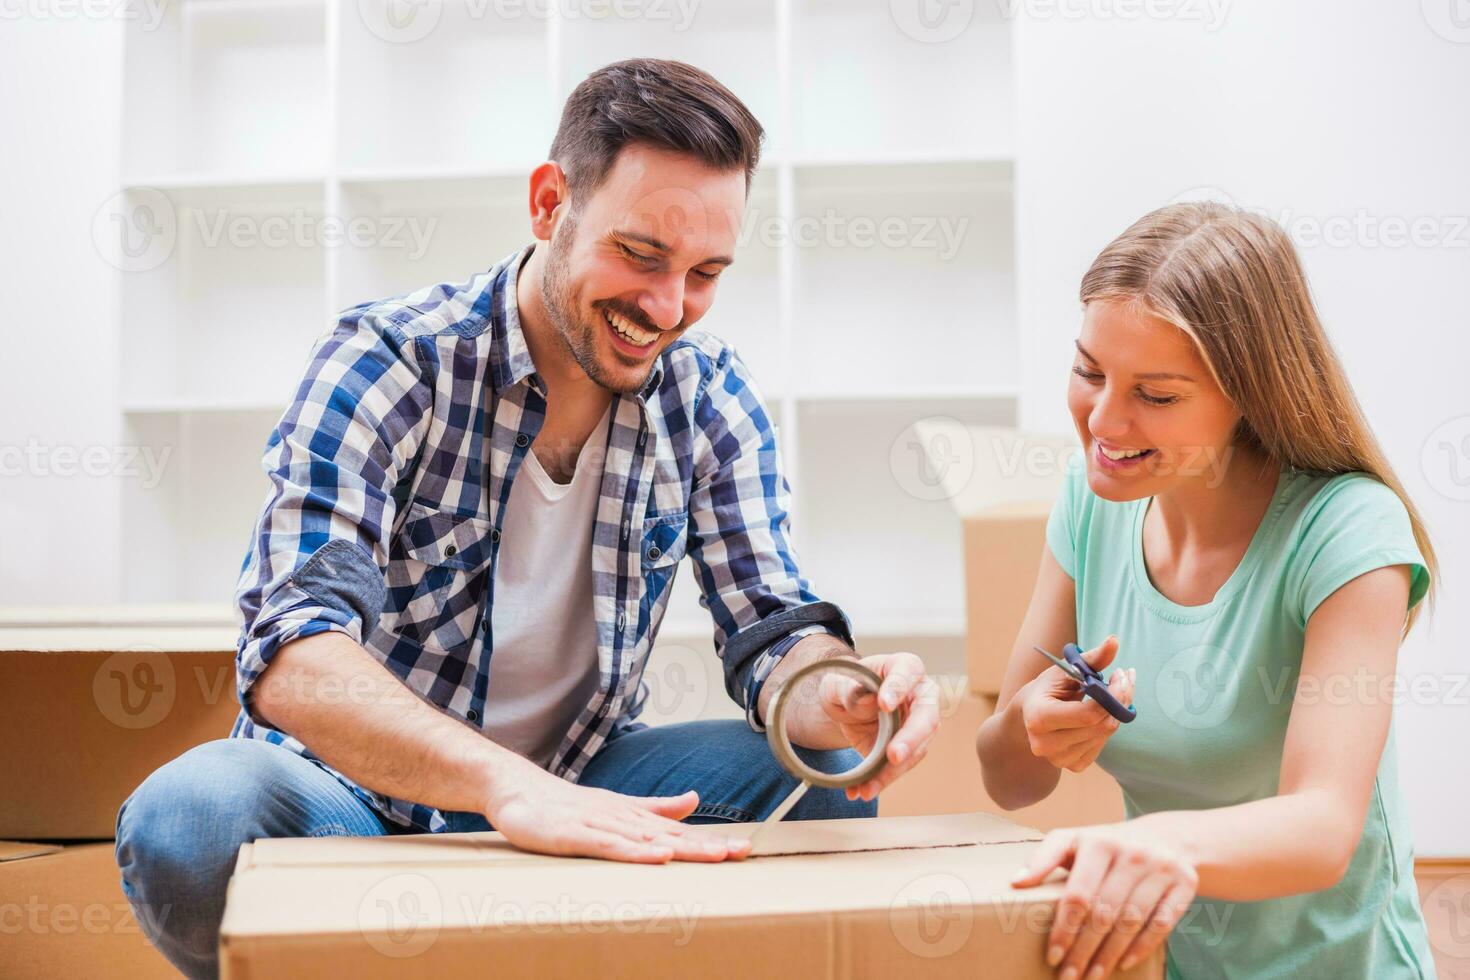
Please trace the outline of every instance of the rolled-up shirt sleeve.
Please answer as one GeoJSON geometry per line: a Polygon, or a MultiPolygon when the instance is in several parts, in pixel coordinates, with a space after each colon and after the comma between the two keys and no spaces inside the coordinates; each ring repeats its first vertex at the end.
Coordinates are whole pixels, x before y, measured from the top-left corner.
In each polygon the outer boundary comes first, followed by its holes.
{"type": "Polygon", "coordinates": [[[255,723],[263,723],[251,705],[251,689],[283,644],[326,631],[339,631],[361,644],[374,629],[386,595],[383,572],[388,562],[388,542],[397,508],[393,491],[412,466],[429,424],[433,391],[414,343],[392,322],[392,315],[353,310],[317,343],[295,397],[269,438],[262,463],[270,483],[237,586],[236,599],[240,629],[236,666],[238,699],[255,723]]]}

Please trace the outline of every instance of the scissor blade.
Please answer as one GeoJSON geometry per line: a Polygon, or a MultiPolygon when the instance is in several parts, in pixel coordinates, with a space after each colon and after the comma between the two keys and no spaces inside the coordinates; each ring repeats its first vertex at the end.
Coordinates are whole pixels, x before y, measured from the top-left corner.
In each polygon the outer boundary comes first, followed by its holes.
{"type": "Polygon", "coordinates": [[[1080,672],[1068,662],[1057,657],[1042,648],[1038,646],[1032,646],[1036,651],[1044,655],[1073,679],[1080,683],[1084,682],[1080,672]]]}
{"type": "Polygon", "coordinates": [[[771,825],[780,822],[800,800],[812,784],[803,780],[758,827],[750,838],[751,844],[750,854],[754,856],[757,852],[756,845],[771,825]]]}

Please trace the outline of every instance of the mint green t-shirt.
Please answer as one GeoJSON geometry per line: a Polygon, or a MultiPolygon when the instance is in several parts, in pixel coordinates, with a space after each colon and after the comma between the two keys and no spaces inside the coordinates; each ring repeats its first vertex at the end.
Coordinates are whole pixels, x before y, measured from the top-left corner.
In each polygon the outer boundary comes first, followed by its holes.
{"type": "MultiPolygon", "coordinates": [[[[1283,468],[1272,502],[1236,570],[1207,605],[1181,606],[1164,597],[1151,583],[1143,560],[1142,525],[1151,498],[1118,503],[1099,498],[1088,488],[1083,460],[1074,458],[1047,527],[1049,549],[1076,585],[1077,643],[1087,650],[1115,632],[1121,645],[1113,667],[1136,667],[1136,721],[1117,729],[1097,762],[1120,782],[1129,819],[1145,813],[1223,807],[1277,795],[1286,728],[1300,671],[1307,620],[1321,602],[1348,581],[1375,568],[1402,564],[1412,565],[1410,609],[1427,591],[1429,577],[1403,504],[1389,488],[1363,472],[1327,477],[1283,468]]],[[[1330,890],[1244,904],[1198,898],[1168,942],[1168,976],[1188,980],[1291,977],[1295,980],[1433,978],[1435,973],[1415,885],[1410,825],[1398,782],[1394,736],[1391,730],[1379,764],[1362,836],[1344,879],[1330,890]]],[[[1354,697],[1358,687],[1335,690],[1323,684],[1319,697],[1354,697]]]]}

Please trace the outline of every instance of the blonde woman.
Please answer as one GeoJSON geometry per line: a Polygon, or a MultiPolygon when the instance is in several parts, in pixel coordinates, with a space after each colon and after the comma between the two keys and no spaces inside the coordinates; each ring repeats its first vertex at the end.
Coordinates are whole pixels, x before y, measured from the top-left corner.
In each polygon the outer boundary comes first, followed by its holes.
{"type": "Polygon", "coordinates": [[[986,788],[1001,805],[1018,808],[1048,796],[1065,770],[1101,764],[1123,787],[1127,822],[1051,832],[1014,884],[1029,888],[1058,867],[1070,869],[1046,951],[1061,980],[1096,980],[1167,943],[1170,978],[1427,978],[1435,976],[1414,883],[1409,822],[1399,785],[1391,721],[1397,651],[1438,568],[1422,523],[1372,435],[1318,320],[1294,249],[1279,227],[1249,213],[1212,204],[1185,204],[1151,212],[1104,249],[1082,280],[1084,313],[1067,400],[1083,447],[1049,519],[1043,564],[994,715],[981,727],[977,741],[986,788]],[[1032,647],[1056,651],[1074,639],[1097,668],[1111,667],[1110,688],[1138,717],[1122,726],[1032,647]]]}

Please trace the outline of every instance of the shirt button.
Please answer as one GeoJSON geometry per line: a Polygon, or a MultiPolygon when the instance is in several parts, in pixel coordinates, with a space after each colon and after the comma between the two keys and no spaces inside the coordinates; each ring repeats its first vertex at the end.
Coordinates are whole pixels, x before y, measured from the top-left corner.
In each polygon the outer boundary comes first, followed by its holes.
{"type": "Polygon", "coordinates": [[[466,716],[468,721],[474,722],[478,720],[478,715],[477,711],[473,709],[469,709],[466,716]]]}
{"type": "Polygon", "coordinates": [[[529,445],[531,439],[524,433],[518,433],[515,442],[518,447],[524,448],[529,445]]]}
{"type": "Polygon", "coordinates": [[[647,556],[649,560],[657,560],[663,552],[656,546],[652,546],[648,549],[647,556]]]}
{"type": "Polygon", "coordinates": [[[446,557],[452,557],[456,554],[458,550],[456,546],[451,544],[445,548],[444,553],[446,557]]]}
{"type": "Polygon", "coordinates": [[[637,441],[637,444],[640,449],[644,447],[647,437],[646,431],[640,431],[637,441]]]}
{"type": "Polygon", "coordinates": [[[499,529],[492,529],[491,534],[491,539],[493,543],[498,543],[501,538],[501,533],[499,529]]]}
{"type": "Polygon", "coordinates": [[[621,531],[622,538],[625,542],[628,539],[630,531],[630,522],[626,519],[622,522],[621,531]]]}
{"type": "Polygon", "coordinates": [[[619,612],[616,619],[616,628],[620,633],[625,627],[626,620],[624,612],[619,612]]]}
{"type": "Polygon", "coordinates": [[[491,626],[491,620],[487,618],[488,619],[483,620],[481,625],[483,631],[487,633],[490,632],[491,626]]]}

